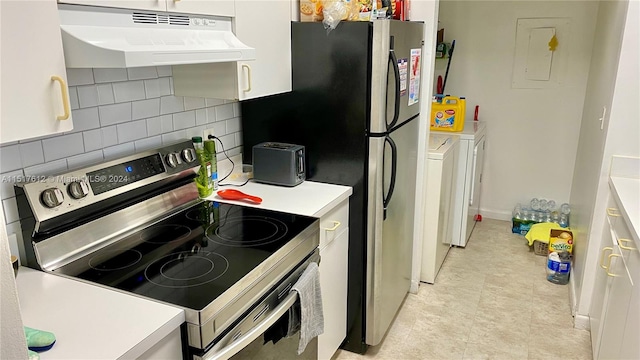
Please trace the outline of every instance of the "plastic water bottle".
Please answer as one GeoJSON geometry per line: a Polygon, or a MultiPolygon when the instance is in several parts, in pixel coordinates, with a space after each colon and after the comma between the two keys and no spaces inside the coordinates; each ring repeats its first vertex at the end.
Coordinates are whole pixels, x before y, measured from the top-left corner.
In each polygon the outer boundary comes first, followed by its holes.
{"type": "Polygon", "coordinates": [[[565,228],[568,227],[569,223],[568,219],[568,215],[566,214],[560,214],[559,220],[558,223],[561,227],[565,228]]]}
{"type": "Polygon", "coordinates": [[[568,284],[569,280],[569,276],[571,265],[571,258],[570,254],[566,250],[561,252],[553,252],[548,255],[547,268],[547,280],[553,283],[562,285],[568,284]]]}
{"type": "Polygon", "coordinates": [[[540,206],[540,210],[543,211],[543,212],[548,210],[548,201],[545,199],[541,199],[539,202],[540,206]]]}
{"type": "Polygon", "coordinates": [[[568,215],[569,215],[570,211],[570,205],[567,203],[563,203],[560,208],[560,210],[561,214],[568,215]]]}
{"type": "Polygon", "coordinates": [[[540,202],[537,198],[533,198],[530,203],[530,206],[532,210],[540,210],[540,202]]]}
{"type": "Polygon", "coordinates": [[[548,210],[552,212],[556,210],[556,202],[553,200],[549,200],[548,203],[548,210]]]}

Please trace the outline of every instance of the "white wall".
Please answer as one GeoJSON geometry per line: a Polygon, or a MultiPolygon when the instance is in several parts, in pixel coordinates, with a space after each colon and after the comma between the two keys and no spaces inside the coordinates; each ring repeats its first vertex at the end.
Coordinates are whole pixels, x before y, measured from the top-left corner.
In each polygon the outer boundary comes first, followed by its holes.
{"type": "MultiPolygon", "coordinates": [[[[444,93],[467,97],[467,119],[472,119],[474,106],[480,105],[480,120],[487,122],[487,144],[484,168],[481,209],[482,216],[510,220],[512,207],[519,202],[527,201],[533,197],[553,199],[559,204],[569,200],[575,158],[595,27],[598,2],[592,1],[468,1],[442,0],[440,4],[439,25],[445,29],[445,41],[457,40],[444,93]],[[568,47],[568,69],[563,75],[563,83],[560,87],[548,89],[512,89],[511,84],[514,58],[517,18],[564,17],[571,19],[570,40],[559,44],[559,47],[568,47]]],[[[447,60],[436,60],[436,73],[444,76],[447,60]]]]}
{"type": "Polygon", "coordinates": [[[575,258],[573,274],[575,293],[576,320],[588,317],[596,270],[598,271],[598,259],[605,220],[605,210],[608,199],[608,178],[612,155],[620,155],[640,157],[640,110],[638,102],[640,98],[639,39],[638,23],[640,19],[640,3],[636,1],[602,1],[599,8],[597,32],[593,58],[580,136],[579,151],[576,163],[571,199],[575,206],[575,215],[572,219],[576,235],[575,258]],[[608,110],[602,132],[598,120],[604,105],[608,110]]]}
{"type": "MultiPolygon", "coordinates": [[[[239,104],[235,101],[174,96],[173,91],[171,66],[122,69],[67,69],[69,91],[74,127],[73,131],[58,135],[5,144],[0,147],[0,195],[6,219],[7,234],[17,234],[17,244],[11,244],[12,249],[19,248],[21,260],[25,261],[18,213],[12,179],[24,175],[50,175],[108,160],[202,135],[204,129],[212,129],[222,142],[229,156],[238,155],[241,151],[242,140],[239,104]]],[[[221,147],[217,145],[218,159],[224,158],[221,147]]]]}

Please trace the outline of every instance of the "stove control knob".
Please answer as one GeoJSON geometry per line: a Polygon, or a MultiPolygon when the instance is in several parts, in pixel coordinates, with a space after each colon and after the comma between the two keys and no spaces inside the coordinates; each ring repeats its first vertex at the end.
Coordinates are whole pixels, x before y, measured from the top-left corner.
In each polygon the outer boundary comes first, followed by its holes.
{"type": "Polygon", "coordinates": [[[190,148],[185,148],[187,149],[182,150],[181,155],[183,160],[188,163],[191,163],[196,160],[196,154],[194,149],[190,148]]]}
{"type": "Polygon", "coordinates": [[[181,164],[181,160],[178,154],[179,153],[173,152],[166,155],[166,161],[168,165],[170,168],[174,168],[181,164]]]}
{"type": "Polygon", "coordinates": [[[64,194],[60,189],[56,188],[48,188],[41,193],[40,198],[43,204],[48,208],[54,208],[62,204],[64,200],[64,194]]]}
{"type": "Polygon", "coordinates": [[[68,185],[68,191],[71,197],[75,199],[80,199],[88,195],[89,193],[89,188],[85,181],[82,180],[78,180],[73,182],[68,185]]]}

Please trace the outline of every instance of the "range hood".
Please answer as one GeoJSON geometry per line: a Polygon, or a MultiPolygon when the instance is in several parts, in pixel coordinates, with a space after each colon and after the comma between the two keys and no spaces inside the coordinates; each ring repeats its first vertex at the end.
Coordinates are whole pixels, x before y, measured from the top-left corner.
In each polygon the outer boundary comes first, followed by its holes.
{"type": "Polygon", "coordinates": [[[63,45],[66,67],[71,68],[118,68],[227,62],[255,59],[255,49],[245,45],[233,35],[231,18],[225,17],[146,11],[60,4],[59,11],[63,45]]]}

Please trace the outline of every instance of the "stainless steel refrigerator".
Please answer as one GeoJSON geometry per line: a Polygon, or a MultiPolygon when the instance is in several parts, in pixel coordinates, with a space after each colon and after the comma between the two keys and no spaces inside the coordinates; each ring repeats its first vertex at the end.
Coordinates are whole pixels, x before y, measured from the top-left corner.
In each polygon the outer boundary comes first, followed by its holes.
{"type": "Polygon", "coordinates": [[[306,146],[307,180],[352,186],[353,194],[350,200],[347,330],[347,336],[341,348],[363,354],[368,346],[380,343],[408,292],[410,284],[415,200],[420,98],[420,78],[422,61],[423,23],[391,20],[381,20],[372,22],[341,22],[332,32],[327,32],[320,23],[292,23],[292,66],[293,90],[289,93],[241,102],[243,145],[243,161],[250,164],[252,146],[265,141],[278,141],[298,144],[306,146]]]}

